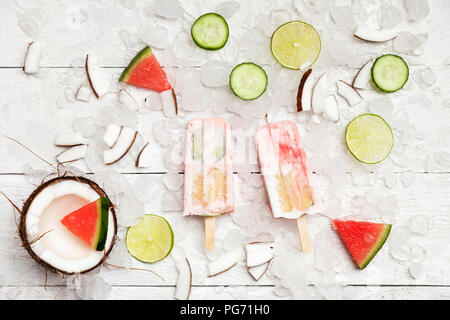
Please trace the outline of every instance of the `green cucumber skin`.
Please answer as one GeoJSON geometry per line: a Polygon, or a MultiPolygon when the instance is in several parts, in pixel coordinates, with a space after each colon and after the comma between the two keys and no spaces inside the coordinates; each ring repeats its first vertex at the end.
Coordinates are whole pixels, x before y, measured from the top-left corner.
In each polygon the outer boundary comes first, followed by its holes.
{"type": "Polygon", "coordinates": [[[397,91],[403,88],[409,78],[409,68],[406,62],[400,56],[393,54],[386,54],[377,58],[374,62],[371,69],[371,78],[372,82],[376,88],[383,92],[388,93],[396,92],[397,91]],[[402,85],[398,88],[394,90],[388,90],[380,86],[377,82],[375,78],[376,78],[374,74],[374,69],[376,65],[379,60],[384,60],[382,59],[389,56],[391,56],[400,59],[403,63],[406,68],[406,77],[402,85]]]}
{"type": "Polygon", "coordinates": [[[140,51],[138,53],[132,60],[124,70],[121,75],[119,79],[120,82],[126,81],[129,71],[133,69],[136,63],[138,63],[141,57],[143,56],[147,56],[149,52],[151,54],[152,52],[150,47],[148,46],[146,46],[140,51]]]}
{"type": "Polygon", "coordinates": [[[229,83],[229,85],[234,95],[241,99],[245,101],[249,101],[254,100],[260,97],[266,91],[268,83],[268,79],[267,74],[263,68],[256,64],[252,62],[243,62],[234,67],[230,74],[229,83]],[[256,97],[252,98],[244,98],[238,95],[235,91],[232,84],[232,80],[233,72],[238,68],[243,65],[247,65],[245,64],[254,66],[263,71],[265,76],[265,86],[261,93],[256,97]]]}
{"type": "Polygon", "coordinates": [[[100,212],[100,229],[98,241],[96,248],[96,251],[102,251],[104,250],[108,232],[109,208],[109,202],[107,198],[101,197],[98,201],[99,208],[100,212]]]}
{"type": "Polygon", "coordinates": [[[216,13],[207,13],[202,15],[198,18],[196,20],[193,24],[191,28],[191,36],[195,44],[199,47],[205,50],[213,51],[218,50],[224,47],[226,44],[228,40],[229,36],[229,28],[228,24],[225,19],[225,18],[220,15],[216,13]],[[224,24],[226,27],[226,35],[224,40],[220,46],[218,47],[210,47],[197,41],[197,40],[194,34],[194,30],[193,30],[195,25],[199,20],[203,18],[207,18],[209,16],[213,16],[222,20],[224,24]]]}
{"type": "Polygon", "coordinates": [[[386,229],[383,237],[380,239],[379,240],[377,244],[373,250],[370,254],[368,258],[360,265],[359,266],[360,270],[362,270],[367,267],[367,266],[375,256],[378,252],[383,246],[387,239],[390,233],[392,225],[391,224],[387,224],[389,225],[386,225],[386,229]]]}

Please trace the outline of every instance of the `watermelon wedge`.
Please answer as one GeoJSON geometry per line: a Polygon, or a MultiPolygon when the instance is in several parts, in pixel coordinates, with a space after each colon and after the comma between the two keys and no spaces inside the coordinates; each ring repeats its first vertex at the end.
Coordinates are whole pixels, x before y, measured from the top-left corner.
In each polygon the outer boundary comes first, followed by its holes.
{"type": "Polygon", "coordinates": [[[381,248],[387,239],[391,229],[391,224],[386,224],[355,221],[351,221],[333,220],[333,224],[339,233],[351,255],[358,266],[361,270],[366,267],[381,248]]]}
{"type": "Polygon", "coordinates": [[[102,197],[65,216],[60,222],[73,234],[95,250],[100,251],[104,250],[108,229],[109,207],[109,202],[107,198],[102,197]]]}
{"type": "Polygon", "coordinates": [[[160,92],[173,89],[168,81],[167,76],[157,60],[150,47],[146,46],[137,54],[123,72],[119,80],[128,84],[160,92]]]}

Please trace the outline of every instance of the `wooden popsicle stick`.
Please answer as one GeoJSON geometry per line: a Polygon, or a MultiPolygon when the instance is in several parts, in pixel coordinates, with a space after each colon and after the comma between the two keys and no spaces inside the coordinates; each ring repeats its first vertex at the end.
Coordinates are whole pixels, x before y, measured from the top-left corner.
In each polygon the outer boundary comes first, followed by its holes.
{"type": "Polygon", "coordinates": [[[311,247],[311,243],[307,225],[307,216],[308,215],[304,214],[297,219],[297,223],[299,234],[300,242],[302,247],[302,251],[306,253],[307,253],[311,252],[312,248],[311,247]]]}
{"type": "Polygon", "coordinates": [[[215,218],[216,217],[213,216],[209,217],[205,217],[205,225],[204,223],[205,231],[204,229],[205,235],[205,246],[206,250],[212,250],[214,249],[215,241],[215,218]]]}

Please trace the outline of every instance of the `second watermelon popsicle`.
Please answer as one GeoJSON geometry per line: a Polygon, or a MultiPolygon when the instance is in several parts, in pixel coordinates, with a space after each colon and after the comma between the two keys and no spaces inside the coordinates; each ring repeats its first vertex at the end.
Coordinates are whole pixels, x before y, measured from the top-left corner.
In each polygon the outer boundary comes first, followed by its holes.
{"type": "MultiPolygon", "coordinates": [[[[312,186],[310,179],[306,153],[304,149],[296,123],[289,121],[281,121],[260,127],[255,134],[256,143],[258,154],[258,158],[272,214],[274,218],[281,218],[298,219],[299,229],[304,225],[305,221],[303,215],[317,208],[318,200],[312,186]]],[[[300,234],[304,251],[310,250],[310,248],[304,248],[310,244],[308,239],[302,239],[302,234],[300,234]],[[308,241],[307,244],[302,240],[308,241]]]]}
{"type": "Polygon", "coordinates": [[[226,213],[231,213],[234,209],[233,177],[232,156],[232,145],[231,128],[226,120],[218,118],[193,119],[187,126],[186,131],[185,154],[185,182],[184,205],[184,215],[198,215],[205,216],[205,245],[208,250],[214,248],[214,217],[226,213]]]}

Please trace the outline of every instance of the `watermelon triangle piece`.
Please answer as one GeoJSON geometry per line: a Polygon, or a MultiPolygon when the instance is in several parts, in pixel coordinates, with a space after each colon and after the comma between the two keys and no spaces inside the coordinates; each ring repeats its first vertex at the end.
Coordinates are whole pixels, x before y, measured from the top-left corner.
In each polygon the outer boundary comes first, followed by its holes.
{"type": "Polygon", "coordinates": [[[146,46],[137,54],[123,72],[119,80],[120,81],[137,87],[141,87],[159,92],[163,92],[172,88],[163,69],[161,67],[150,47],[146,46]]]}
{"type": "Polygon", "coordinates": [[[69,231],[92,248],[98,251],[103,251],[105,246],[108,228],[109,208],[109,202],[107,198],[101,197],[95,201],[91,202],[77,210],[70,213],[63,218],[61,222],[69,231]]]}
{"type": "Polygon", "coordinates": [[[381,248],[387,239],[391,229],[391,225],[388,224],[354,221],[333,220],[333,225],[337,230],[356,263],[361,270],[366,267],[381,248]]]}

